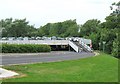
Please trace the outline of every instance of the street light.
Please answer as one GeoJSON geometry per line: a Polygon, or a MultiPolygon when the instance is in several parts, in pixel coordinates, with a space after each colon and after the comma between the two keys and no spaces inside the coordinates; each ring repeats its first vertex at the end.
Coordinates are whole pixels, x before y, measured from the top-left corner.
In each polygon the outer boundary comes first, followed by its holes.
{"type": "Polygon", "coordinates": [[[107,42],[103,41],[103,53],[105,50],[105,43],[107,42]]]}
{"type": "Polygon", "coordinates": [[[3,29],[6,29],[4,27],[0,27],[0,31],[1,33],[3,29]]]}
{"type": "Polygon", "coordinates": [[[0,27],[0,31],[1,33],[3,29],[6,29],[4,27],[0,27]]]}
{"type": "Polygon", "coordinates": [[[0,27],[0,39],[2,36],[2,30],[6,29],[4,27],[0,27]]]}
{"type": "Polygon", "coordinates": [[[100,49],[101,43],[99,41],[99,51],[100,49]]]}

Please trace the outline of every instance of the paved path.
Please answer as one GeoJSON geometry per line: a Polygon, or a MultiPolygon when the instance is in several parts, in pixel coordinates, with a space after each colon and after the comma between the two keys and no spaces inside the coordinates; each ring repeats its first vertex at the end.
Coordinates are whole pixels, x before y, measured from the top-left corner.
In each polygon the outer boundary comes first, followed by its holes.
{"type": "Polygon", "coordinates": [[[10,77],[17,75],[20,75],[18,73],[8,70],[1,68],[0,69],[0,79],[10,77]]]}
{"type": "Polygon", "coordinates": [[[92,56],[94,56],[94,54],[92,53],[88,53],[84,52],[80,53],[73,52],[63,51],[54,51],[50,53],[35,53],[21,54],[2,54],[2,65],[7,65],[18,64],[31,63],[46,62],[61,61],[68,60],[72,60],[77,59],[84,58],[92,56]]]}

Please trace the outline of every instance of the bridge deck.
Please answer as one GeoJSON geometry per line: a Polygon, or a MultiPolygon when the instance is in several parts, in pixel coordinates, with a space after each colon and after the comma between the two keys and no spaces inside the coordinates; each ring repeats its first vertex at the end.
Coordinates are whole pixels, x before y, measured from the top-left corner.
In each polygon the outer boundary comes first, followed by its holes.
{"type": "Polygon", "coordinates": [[[69,40],[1,40],[0,43],[4,43],[15,44],[40,44],[53,45],[68,45],[69,44],[69,40]]]}

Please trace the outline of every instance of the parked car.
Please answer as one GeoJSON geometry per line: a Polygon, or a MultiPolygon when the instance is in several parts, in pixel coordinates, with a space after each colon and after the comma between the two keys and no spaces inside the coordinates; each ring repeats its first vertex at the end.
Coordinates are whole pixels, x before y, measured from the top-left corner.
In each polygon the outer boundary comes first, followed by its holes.
{"type": "Polygon", "coordinates": [[[32,37],[30,38],[28,39],[30,40],[36,40],[36,37],[32,37]]]}
{"type": "Polygon", "coordinates": [[[74,37],[69,37],[69,40],[72,41],[74,40],[74,37]]]}
{"type": "Polygon", "coordinates": [[[57,40],[66,40],[64,38],[58,37],[57,36],[57,40]]]}
{"type": "Polygon", "coordinates": [[[47,37],[46,40],[51,40],[52,38],[51,37],[47,37]]]}
{"type": "Polygon", "coordinates": [[[15,39],[17,40],[23,40],[23,37],[19,37],[17,38],[15,39]]]}
{"type": "Polygon", "coordinates": [[[3,37],[0,39],[4,40],[8,40],[8,38],[7,37],[3,37]]]}
{"type": "Polygon", "coordinates": [[[57,40],[57,37],[56,36],[52,36],[51,39],[52,40],[57,40]]]}
{"type": "Polygon", "coordinates": [[[41,37],[36,37],[36,40],[41,40],[43,38],[41,37]]]}
{"type": "Polygon", "coordinates": [[[29,38],[28,37],[24,37],[23,40],[28,40],[29,38]]]}
{"type": "Polygon", "coordinates": [[[15,37],[8,37],[8,40],[15,40],[15,37]]]}
{"type": "Polygon", "coordinates": [[[80,38],[79,37],[75,37],[73,40],[74,42],[78,42],[80,38]]]}

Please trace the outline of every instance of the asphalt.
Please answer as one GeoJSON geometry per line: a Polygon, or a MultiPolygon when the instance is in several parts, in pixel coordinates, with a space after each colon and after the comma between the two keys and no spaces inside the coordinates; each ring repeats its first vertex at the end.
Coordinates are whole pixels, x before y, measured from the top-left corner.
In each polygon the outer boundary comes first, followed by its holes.
{"type": "Polygon", "coordinates": [[[2,59],[0,62],[1,64],[0,65],[8,65],[21,64],[32,63],[47,62],[53,62],[60,61],[69,60],[73,60],[83,58],[94,56],[94,53],[83,52],[79,53],[66,51],[52,51],[54,52],[46,53],[25,53],[21,54],[17,53],[16,55],[16,53],[12,54],[8,53],[9,54],[2,54],[0,58],[2,59]]]}

